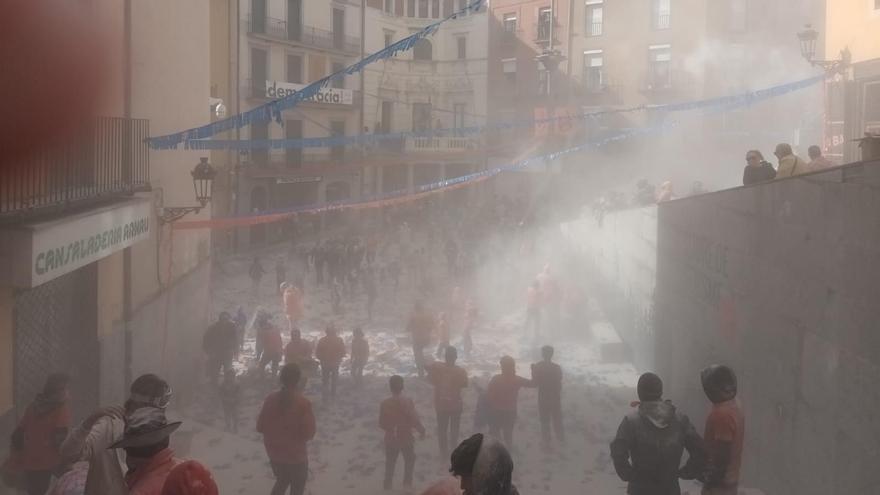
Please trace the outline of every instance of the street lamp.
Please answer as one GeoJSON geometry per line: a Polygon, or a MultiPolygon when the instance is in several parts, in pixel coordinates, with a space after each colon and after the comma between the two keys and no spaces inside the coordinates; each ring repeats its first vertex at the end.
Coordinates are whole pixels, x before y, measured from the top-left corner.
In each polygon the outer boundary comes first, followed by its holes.
{"type": "Polygon", "coordinates": [[[213,181],[216,175],[216,171],[208,162],[208,157],[201,157],[200,162],[191,172],[196,200],[200,203],[196,206],[174,207],[167,207],[163,208],[159,218],[162,223],[170,223],[178,220],[190,213],[197,213],[206,206],[211,199],[213,191],[213,181]]]}
{"type": "Polygon", "coordinates": [[[851,55],[847,47],[840,51],[840,58],[836,60],[815,60],[816,47],[819,36],[819,32],[812,28],[811,24],[806,24],[804,30],[797,33],[797,36],[800,43],[801,54],[805,60],[815,67],[820,67],[827,72],[836,73],[848,66],[851,59],[851,55]]]}

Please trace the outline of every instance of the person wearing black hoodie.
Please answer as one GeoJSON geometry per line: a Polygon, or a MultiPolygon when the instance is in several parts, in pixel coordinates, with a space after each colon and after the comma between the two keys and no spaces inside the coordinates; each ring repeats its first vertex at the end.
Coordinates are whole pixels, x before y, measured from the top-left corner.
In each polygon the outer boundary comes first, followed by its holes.
{"type": "Polygon", "coordinates": [[[761,152],[757,150],[749,150],[746,155],[747,164],[744,168],[743,175],[743,185],[747,186],[761,182],[773,180],[777,174],[776,169],[768,162],[764,158],[761,152]]]}
{"type": "Polygon", "coordinates": [[[695,479],[702,474],[705,452],[702,440],[686,415],[680,412],[668,401],[662,400],[662,381],[655,373],[645,373],[639,379],[637,387],[639,402],[632,404],[638,408],[624,417],[610,446],[611,455],[615,469],[620,479],[628,483],[627,495],[680,495],[679,479],[695,479]],[[684,467],[680,467],[683,450],[688,450],[689,458],[684,467]]]}

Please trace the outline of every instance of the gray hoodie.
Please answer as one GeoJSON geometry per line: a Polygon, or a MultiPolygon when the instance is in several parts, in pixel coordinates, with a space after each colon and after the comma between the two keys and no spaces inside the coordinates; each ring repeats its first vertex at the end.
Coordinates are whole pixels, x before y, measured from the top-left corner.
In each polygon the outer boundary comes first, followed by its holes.
{"type": "Polygon", "coordinates": [[[624,417],[610,446],[614,466],[620,478],[629,483],[627,494],[632,495],[680,495],[679,476],[690,480],[699,473],[705,458],[702,440],[687,417],[681,413],[668,401],[647,401],[639,404],[637,409],[624,417]],[[685,449],[689,452],[688,463],[680,469],[682,453],[685,449]]]}

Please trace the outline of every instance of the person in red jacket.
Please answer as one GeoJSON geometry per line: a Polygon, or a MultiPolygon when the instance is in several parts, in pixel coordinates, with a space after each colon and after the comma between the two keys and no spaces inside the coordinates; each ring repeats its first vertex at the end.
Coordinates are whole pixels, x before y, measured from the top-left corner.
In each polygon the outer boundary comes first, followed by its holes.
{"type": "Polygon", "coordinates": [[[704,483],[702,491],[702,495],[737,495],[744,441],[745,419],[742,409],[737,398],[737,380],[733,369],[723,365],[712,365],[701,371],[701,381],[706,395],[713,404],[706,421],[704,439],[707,455],[707,460],[702,479],[704,483]]]}
{"type": "Polygon", "coordinates": [[[260,373],[264,373],[266,365],[271,363],[273,377],[277,375],[279,365],[283,356],[283,343],[280,328],[272,322],[272,315],[267,312],[263,312],[258,316],[257,323],[257,338],[261,344],[262,354],[260,358],[259,365],[260,373]]]}
{"type": "Polygon", "coordinates": [[[307,443],[313,439],[316,433],[316,423],[311,403],[298,389],[300,370],[296,364],[288,363],[280,371],[281,389],[270,394],[265,400],[257,420],[257,431],[263,435],[263,441],[276,481],[271,492],[272,495],[284,495],[290,489],[290,495],[303,495],[308,475],[308,460],[307,443]]]}
{"type": "Polygon", "coordinates": [[[491,379],[487,388],[487,398],[490,411],[490,433],[494,438],[502,439],[508,449],[513,449],[513,431],[517,417],[517,407],[519,390],[524,387],[536,387],[531,380],[516,375],[516,362],[511,356],[505,356],[500,359],[501,374],[497,374],[491,379]]]}
{"type": "Polygon", "coordinates": [[[364,368],[368,360],[370,351],[369,343],[365,337],[362,329],[359,327],[354,329],[351,347],[351,371],[355,385],[360,386],[362,383],[364,368]]]}
{"type": "Polygon", "coordinates": [[[159,495],[171,470],[182,461],[175,456],[170,444],[170,435],[179,428],[181,422],[169,423],[163,408],[147,406],[136,409],[126,414],[123,438],[109,447],[113,449],[124,449],[126,456],[125,462],[128,468],[125,478],[129,495],[159,495]]]}
{"type": "Polygon", "coordinates": [[[13,454],[19,461],[24,477],[26,492],[30,495],[44,495],[48,489],[53,472],[61,467],[60,447],[67,435],[71,422],[68,387],[69,376],[63,373],[53,373],[48,378],[41,392],[28,407],[12,436],[12,446],[13,454]]]}
{"type": "Polygon", "coordinates": [[[161,495],[219,495],[219,489],[210,471],[202,464],[197,461],[189,460],[179,464],[171,470],[162,489],[161,495]]]}
{"type": "Polygon", "coordinates": [[[456,348],[448,345],[445,349],[445,363],[433,362],[427,366],[428,378],[434,388],[434,402],[437,419],[437,428],[440,453],[443,458],[447,457],[449,445],[456,445],[458,441],[461,417],[463,409],[462,390],[467,388],[469,381],[467,373],[463,368],[456,366],[457,354],[456,348]]]}
{"type": "Polygon", "coordinates": [[[326,327],[325,336],[318,341],[315,354],[321,365],[322,377],[322,399],[325,401],[331,398],[335,398],[339,371],[339,367],[347,352],[344,340],[337,335],[335,327],[331,324],[326,327]]]}
{"type": "Polygon", "coordinates": [[[379,426],[385,433],[384,439],[386,454],[384,485],[385,490],[390,490],[398,456],[402,453],[404,460],[404,487],[412,487],[415,458],[413,430],[417,430],[424,439],[426,431],[420,420],[412,399],[402,395],[404,384],[403,378],[395,374],[389,380],[389,387],[393,396],[384,400],[380,405],[379,426]]]}

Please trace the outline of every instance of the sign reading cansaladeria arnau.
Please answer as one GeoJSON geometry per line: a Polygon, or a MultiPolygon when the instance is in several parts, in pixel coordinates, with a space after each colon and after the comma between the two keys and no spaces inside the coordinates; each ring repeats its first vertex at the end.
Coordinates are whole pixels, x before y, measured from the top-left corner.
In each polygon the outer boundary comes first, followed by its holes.
{"type": "Polygon", "coordinates": [[[148,238],[152,225],[150,201],[137,200],[54,221],[25,226],[10,235],[6,240],[14,242],[13,285],[23,288],[34,287],[106,257],[114,253],[148,238]]]}

